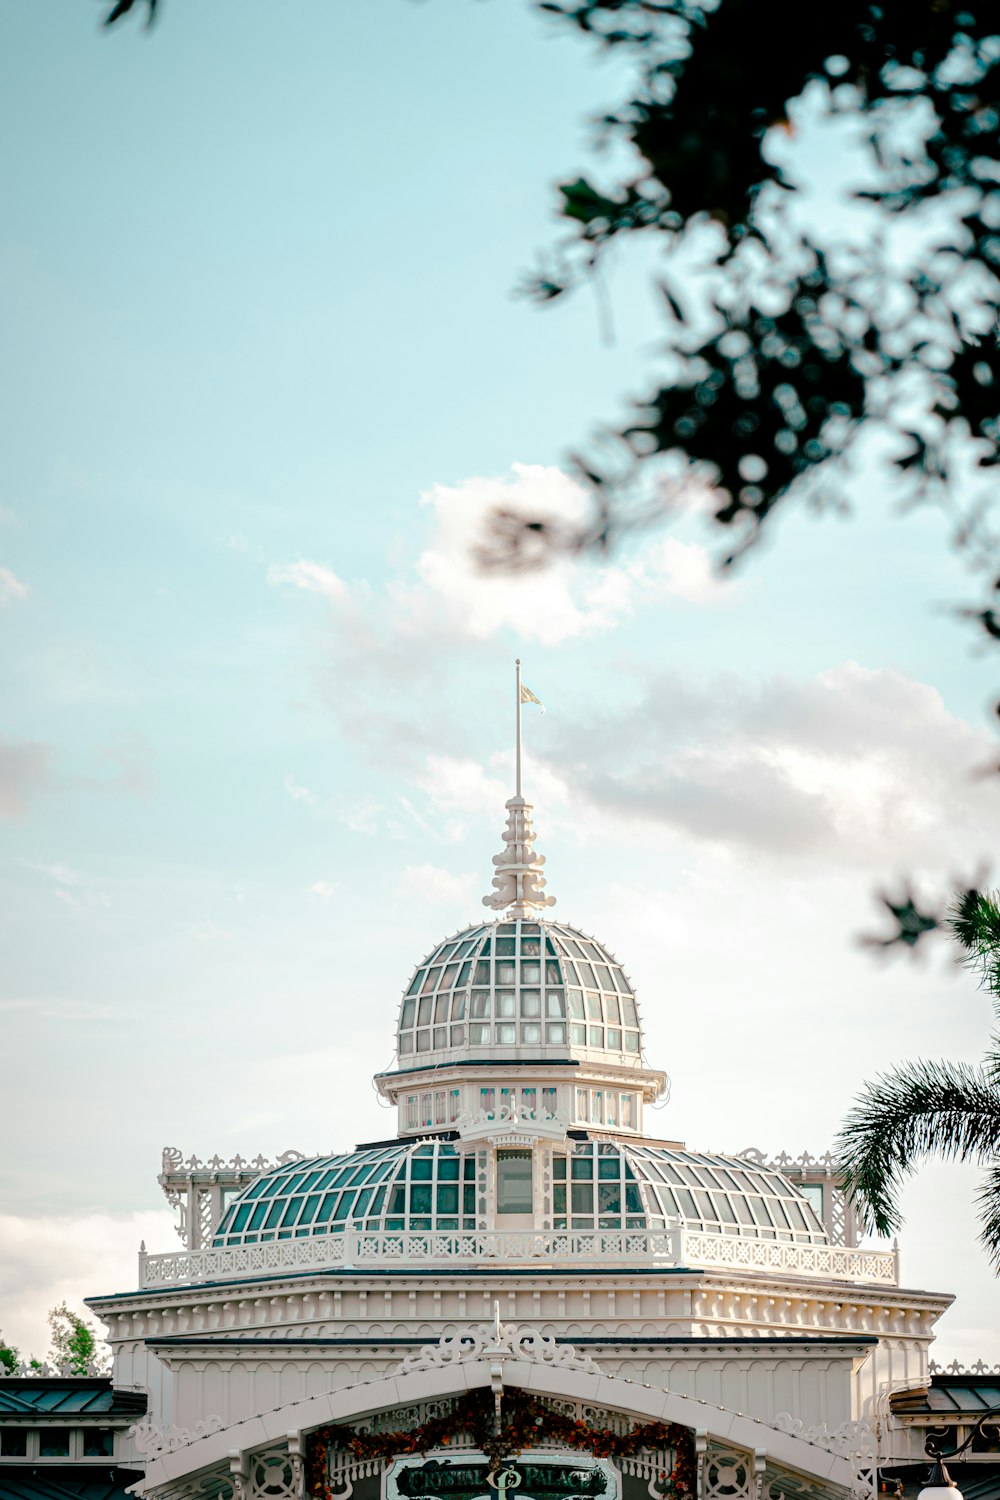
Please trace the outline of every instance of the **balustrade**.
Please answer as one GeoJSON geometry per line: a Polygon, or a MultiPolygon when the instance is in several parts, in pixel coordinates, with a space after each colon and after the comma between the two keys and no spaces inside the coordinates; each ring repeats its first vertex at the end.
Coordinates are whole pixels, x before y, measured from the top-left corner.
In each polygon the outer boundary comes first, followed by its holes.
{"type": "Polygon", "coordinates": [[[644,1266],[716,1266],[867,1284],[898,1285],[898,1257],[895,1253],[827,1245],[811,1245],[689,1230],[677,1225],[660,1230],[575,1230],[366,1232],[348,1228],[341,1233],[241,1246],[154,1254],[139,1251],[140,1287],[175,1286],[313,1269],[376,1268],[390,1264],[415,1268],[503,1264],[507,1267],[553,1264],[644,1266]]]}

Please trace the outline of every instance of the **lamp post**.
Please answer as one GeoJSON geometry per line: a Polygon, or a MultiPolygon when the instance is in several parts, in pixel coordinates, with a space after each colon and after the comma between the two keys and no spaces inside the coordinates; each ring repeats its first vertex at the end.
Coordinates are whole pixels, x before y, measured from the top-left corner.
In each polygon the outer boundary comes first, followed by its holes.
{"type": "Polygon", "coordinates": [[[955,1480],[950,1475],[943,1461],[945,1457],[954,1458],[968,1449],[977,1436],[986,1436],[985,1427],[987,1423],[994,1422],[995,1432],[1000,1436],[1000,1427],[994,1421],[1000,1414],[1000,1408],[994,1408],[983,1415],[976,1423],[963,1443],[946,1453],[931,1437],[925,1442],[925,1452],[935,1460],[926,1483],[917,1496],[917,1500],[964,1500],[955,1480]]]}

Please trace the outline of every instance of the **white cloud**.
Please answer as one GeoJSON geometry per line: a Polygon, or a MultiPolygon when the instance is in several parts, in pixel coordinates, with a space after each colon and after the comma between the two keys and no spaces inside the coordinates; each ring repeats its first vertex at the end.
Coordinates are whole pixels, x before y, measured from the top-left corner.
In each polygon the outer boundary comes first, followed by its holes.
{"type": "Polygon", "coordinates": [[[0,607],[6,607],[18,600],[26,598],[29,592],[28,588],[8,567],[0,566],[0,607]]]}
{"type": "Polygon", "coordinates": [[[459,905],[465,910],[476,900],[474,892],[476,877],[471,873],[457,874],[443,868],[426,863],[405,867],[401,874],[398,886],[399,895],[407,899],[418,900],[431,905],[459,905]]]}
{"type": "Polygon", "coordinates": [[[33,1353],[43,1359],[49,1348],[48,1310],[65,1300],[76,1312],[92,1317],[82,1300],[86,1296],[134,1288],[137,1282],[137,1253],[139,1242],[177,1246],[169,1210],[116,1216],[100,1213],[73,1216],[29,1217],[0,1214],[0,1302],[3,1337],[25,1355],[33,1353]]]}
{"type": "MultiPolygon", "coordinates": [[[[963,864],[987,850],[1000,832],[1000,790],[974,773],[991,751],[990,738],[949,713],[936,689],[893,671],[870,671],[850,661],[811,679],[771,678],[758,685],[721,678],[699,686],[666,674],[650,679],[635,707],[587,738],[587,755],[569,771],[570,781],[604,812],[672,828],[722,847],[749,847],[795,858],[814,857],[889,869],[953,860],[963,864]]],[[[572,766],[574,728],[565,731],[566,760],[572,766]]]]}
{"type": "Polygon", "coordinates": [[[293,801],[300,802],[310,806],[318,805],[319,797],[308,788],[298,783],[293,773],[289,772],[285,775],[283,783],[286,792],[293,801]]]}
{"type": "Polygon", "coordinates": [[[318,593],[332,600],[342,601],[350,597],[347,585],[327,566],[306,560],[301,560],[293,564],[272,566],[268,572],[268,582],[272,585],[289,584],[304,591],[318,593]]]}
{"type": "Polygon", "coordinates": [[[317,896],[325,900],[332,899],[336,893],[338,888],[336,884],[325,881],[316,881],[309,888],[309,893],[317,896]]]}
{"type": "Polygon", "coordinates": [[[336,608],[338,624],[350,630],[356,651],[365,650],[369,671],[371,652],[377,644],[413,659],[412,645],[445,635],[479,642],[508,630],[523,639],[550,645],[611,630],[646,604],[671,596],[698,604],[713,600],[721,586],[713,580],[706,549],[671,537],[647,548],[641,560],[618,564],[596,563],[567,555],[548,557],[544,564],[519,572],[482,570],[479,552],[489,534],[490,521],[499,511],[560,526],[579,524],[588,514],[590,501],[584,488],[555,466],[515,464],[508,475],[493,478],[471,477],[454,486],[436,485],[421,496],[421,503],[433,516],[433,533],[415,562],[415,577],[400,576],[379,594],[364,584],[348,584],[327,564],[306,560],[270,567],[268,582],[322,595],[336,608]]]}

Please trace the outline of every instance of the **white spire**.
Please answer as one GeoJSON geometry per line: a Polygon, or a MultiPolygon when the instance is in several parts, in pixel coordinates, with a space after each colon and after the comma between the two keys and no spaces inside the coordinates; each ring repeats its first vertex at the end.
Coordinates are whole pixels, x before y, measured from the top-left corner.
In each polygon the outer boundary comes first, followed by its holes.
{"type": "Polygon", "coordinates": [[[493,857],[492,863],[497,868],[492,883],[495,892],[483,897],[483,905],[499,911],[508,908],[510,917],[527,917],[555,904],[556,898],[543,894],[546,882],[542,871],[546,857],[533,852],[535,836],[531,823],[531,805],[520,795],[506,801],[508,816],[503,836],[504,850],[493,857]]]}
{"type": "MultiPolygon", "coordinates": [[[[495,891],[483,898],[483,905],[499,911],[509,908],[510,917],[527,917],[556,904],[556,898],[544,894],[546,882],[542,871],[546,858],[533,852],[535,836],[531,821],[532,806],[522,796],[521,773],[521,706],[524,696],[520,676],[520,659],[516,663],[515,773],[516,795],[505,803],[508,815],[503,837],[505,849],[491,860],[496,869],[492,884],[495,891]]],[[[527,701],[538,702],[532,693],[527,701]]]]}

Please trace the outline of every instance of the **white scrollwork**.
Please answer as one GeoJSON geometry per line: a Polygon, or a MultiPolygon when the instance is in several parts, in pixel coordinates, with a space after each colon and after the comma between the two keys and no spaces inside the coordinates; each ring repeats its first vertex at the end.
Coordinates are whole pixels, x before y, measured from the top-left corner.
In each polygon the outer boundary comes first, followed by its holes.
{"type": "Polygon", "coordinates": [[[138,1451],[143,1457],[152,1458],[188,1445],[204,1437],[221,1430],[225,1425],[221,1416],[213,1414],[198,1422],[191,1429],[168,1426],[162,1429],[146,1418],[129,1429],[129,1433],[138,1451]]]}
{"type": "Polygon", "coordinates": [[[857,1496],[870,1496],[875,1493],[877,1466],[875,1435],[871,1426],[864,1422],[849,1421],[832,1430],[826,1423],[806,1427],[802,1420],[785,1413],[776,1415],[773,1425],[778,1429],[847,1459],[851,1466],[854,1478],[853,1493],[857,1496]]]}
{"type": "Polygon", "coordinates": [[[499,1328],[489,1325],[475,1325],[454,1334],[445,1335],[434,1344],[425,1345],[405,1358],[393,1373],[400,1374],[446,1367],[482,1359],[496,1360],[510,1357],[561,1369],[576,1369],[599,1374],[599,1368],[589,1355],[532,1328],[501,1324],[499,1328]]]}
{"type": "Polygon", "coordinates": [[[988,1364],[980,1359],[968,1366],[956,1360],[944,1366],[931,1359],[929,1363],[929,1374],[934,1375],[944,1374],[961,1376],[970,1375],[984,1375],[995,1376],[1000,1375],[1000,1364],[988,1364]]]}
{"type": "Polygon", "coordinates": [[[552,1260],[588,1263],[706,1265],[890,1285],[897,1284],[897,1265],[892,1253],[824,1245],[808,1245],[756,1239],[741,1235],[687,1230],[677,1227],[663,1230],[363,1231],[351,1229],[299,1239],[142,1256],[139,1281],[142,1287],[185,1284],[272,1272],[382,1262],[434,1264],[552,1260]]]}
{"type": "Polygon", "coordinates": [[[752,1493],[754,1474],[753,1455],[740,1450],[713,1448],[706,1456],[704,1468],[704,1493],[708,1500],[748,1500],[752,1493]]]}
{"type": "Polygon", "coordinates": [[[277,1448],[254,1453],[248,1459],[247,1500],[298,1500],[299,1489],[297,1468],[288,1450],[277,1448]]]}

